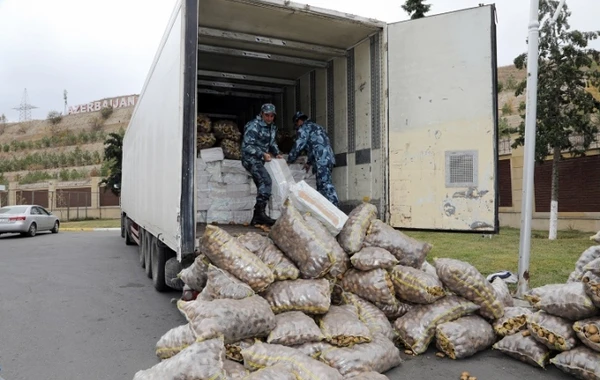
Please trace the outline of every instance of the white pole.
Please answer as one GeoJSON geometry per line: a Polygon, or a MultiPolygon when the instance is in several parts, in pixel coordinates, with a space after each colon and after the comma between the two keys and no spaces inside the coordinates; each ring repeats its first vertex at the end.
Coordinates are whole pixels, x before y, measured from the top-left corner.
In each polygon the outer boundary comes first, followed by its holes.
{"type": "Polygon", "coordinates": [[[561,0],[558,6],[557,10],[556,10],[551,22],[553,24],[557,21],[558,17],[560,14],[566,2],[566,0],[561,0]]]}
{"type": "Polygon", "coordinates": [[[539,26],[538,16],[539,6],[539,0],[531,0],[530,9],[529,38],[528,37],[527,88],[525,138],[522,199],[521,222],[519,253],[518,284],[517,297],[522,298],[529,288],[529,270],[531,239],[531,228],[533,209],[533,194],[536,136],[537,106],[538,66],[539,26]]]}

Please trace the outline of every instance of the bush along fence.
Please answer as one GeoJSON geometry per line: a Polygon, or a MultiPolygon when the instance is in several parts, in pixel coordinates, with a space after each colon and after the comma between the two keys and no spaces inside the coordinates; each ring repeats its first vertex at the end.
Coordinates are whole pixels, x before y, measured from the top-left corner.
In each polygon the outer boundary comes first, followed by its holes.
{"type": "Polygon", "coordinates": [[[74,182],[60,182],[53,180],[33,185],[21,185],[17,182],[10,182],[5,192],[0,192],[0,205],[36,204],[45,208],[52,212],[64,221],[98,218],[105,219],[120,218],[120,199],[105,187],[100,185],[101,177],[93,177],[89,180],[74,182]]]}

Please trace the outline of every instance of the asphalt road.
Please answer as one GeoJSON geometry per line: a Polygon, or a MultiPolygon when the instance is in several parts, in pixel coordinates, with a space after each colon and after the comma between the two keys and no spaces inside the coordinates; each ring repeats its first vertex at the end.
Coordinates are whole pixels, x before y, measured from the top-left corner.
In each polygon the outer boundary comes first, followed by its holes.
{"type": "MultiPolygon", "coordinates": [[[[173,327],[186,322],[170,299],[181,296],[179,292],[161,294],[155,291],[138,262],[137,247],[126,246],[119,232],[62,232],[57,235],[41,234],[33,238],[0,236],[0,376],[6,380],[132,379],[136,371],[149,368],[158,362],[153,350],[160,336],[173,327]]],[[[546,370],[537,369],[491,350],[476,355],[469,359],[457,361],[436,358],[433,344],[428,353],[415,357],[403,356],[405,363],[386,374],[391,380],[410,379],[442,380],[459,379],[462,371],[468,371],[479,380],[563,379],[568,377],[550,364],[546,370]]]]}

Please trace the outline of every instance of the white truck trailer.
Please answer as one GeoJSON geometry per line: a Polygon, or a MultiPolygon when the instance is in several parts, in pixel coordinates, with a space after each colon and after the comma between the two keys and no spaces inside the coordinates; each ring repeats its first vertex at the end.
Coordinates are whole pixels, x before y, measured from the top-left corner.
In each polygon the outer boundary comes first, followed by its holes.
{"type": "Polygon", "coordinates": [[[498,126],[495,6],[489,5],[389,24],[376,20],[281,0],[179,0],[175,5],[124,138],[122,178],[122,234],[128,244],[140,245],[140,261],[158,291],[166,289],[164,270],[166,260],[174,256],[179,260],[197,251],[201,232],[196,221],[196,119],[198,112],[235,115],[243,126],[267,100],[279,109],[276,122],[281,130],[291,128],[291,116],[300,109],[328,130],[336,157],[333,179],[345,212],[366,200],[378,206],[380,218],[395,228],[490,233],[498,232],[497,150],[498,126]]]}

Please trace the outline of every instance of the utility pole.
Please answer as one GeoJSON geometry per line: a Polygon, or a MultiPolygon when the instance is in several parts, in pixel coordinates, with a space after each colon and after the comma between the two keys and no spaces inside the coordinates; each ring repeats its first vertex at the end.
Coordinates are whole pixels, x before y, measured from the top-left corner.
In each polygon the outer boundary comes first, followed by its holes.
{"type": "MultiPolygon", "coordinates": [[[[518,281],[517,297],[521,298],[529,289],[529,272],[531,241],[531,229],[533,209],[533,194],[536,138],[537,104],[539,41],[539,0],[531,0],[528,44],[527,79],[527,90],[525,132],[524,163],[520,235],[518,281]]],[[[566,1],[561,1],[552,19],[552,23],[556,21],[566,1]]]]}

